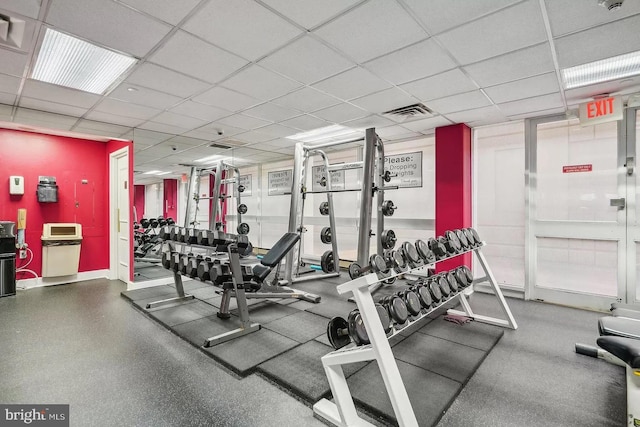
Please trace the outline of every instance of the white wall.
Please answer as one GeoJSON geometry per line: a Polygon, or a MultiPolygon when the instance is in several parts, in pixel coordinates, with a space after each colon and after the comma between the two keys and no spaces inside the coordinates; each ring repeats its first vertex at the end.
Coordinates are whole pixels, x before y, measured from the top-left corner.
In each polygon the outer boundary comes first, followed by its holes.
{"type": "Polygon", "coordinates": [[[156,218],[163,215],[163,199],[164,197],[163,182],[158,183],[145,185],[145,218],[156,218]]]}

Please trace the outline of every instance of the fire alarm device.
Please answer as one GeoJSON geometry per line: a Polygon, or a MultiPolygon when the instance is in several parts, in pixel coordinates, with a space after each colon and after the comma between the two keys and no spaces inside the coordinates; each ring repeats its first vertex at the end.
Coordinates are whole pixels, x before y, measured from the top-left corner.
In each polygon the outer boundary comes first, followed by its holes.
{"type": "Polygon", "coordinates": [[[10,176],[9,179],[10,183],[9,194],[12,195],[24,195],[24,177],[22,176],[10,176]]]}

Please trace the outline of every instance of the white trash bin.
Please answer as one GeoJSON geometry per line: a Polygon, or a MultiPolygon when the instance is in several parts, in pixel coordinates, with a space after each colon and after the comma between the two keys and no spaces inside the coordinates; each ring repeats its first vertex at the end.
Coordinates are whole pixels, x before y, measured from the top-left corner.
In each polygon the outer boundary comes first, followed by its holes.
{"type": "Polygon", "coordinates": [[[53,277],[74,275],[78,274],[80,252],[82,239],[82,229],[81,224],[69,223],[49,223],[43,225],[42,242],[42,277],[53,277]]]}

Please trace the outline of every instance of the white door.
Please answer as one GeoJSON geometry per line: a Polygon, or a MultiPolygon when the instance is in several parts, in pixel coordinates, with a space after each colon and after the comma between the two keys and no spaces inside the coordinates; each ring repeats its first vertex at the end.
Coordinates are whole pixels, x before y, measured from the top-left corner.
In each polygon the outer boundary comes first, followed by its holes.
{"type": "Polygon", "coordinates": [[[117,212],[117,275],[118,279],[126,283],[129,282],[130,274],[130,227],[132,226],[129,222],[129,166],[128,155],[126,154],[116,158],[117,180],[116,188],[117,212]]]}
{"type": "Polygon", "coordinates": [[[567,120],[563,117],[550,117],[527,121],[527,209],[525,292],[527,298],[592,309],[606,310],[614,301],[633,302],[637,294],[636,277],[636,249],[640,236],[635,216],[636,172],[625,166],[636,157],[636,141],[627,137],[625,129],[635,127],[635,112],[624,121],[605,123],[582,127],[577,120],[567,120]]]}

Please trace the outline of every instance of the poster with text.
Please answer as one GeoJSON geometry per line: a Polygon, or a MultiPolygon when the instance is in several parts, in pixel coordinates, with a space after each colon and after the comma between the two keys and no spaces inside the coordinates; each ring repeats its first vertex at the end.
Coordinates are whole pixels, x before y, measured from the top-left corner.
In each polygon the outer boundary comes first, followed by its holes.
{"type": "Polygon", "coordinates": [[[392,176],[391,181],[384,184],[387,186],[397,186],[400,188],[405,188],[422,187],[422,152],[407,153],[385,156],[385,163],[384,170],[390,172],[392,176]]]}
{"type": "MultiPolygon", "coordinates": [[[[324,164],[319,166],[312,166],[312,191],[320,191],[325,190],[328,188],[320,184],[321,179],[326,176],[325,172],[325,168],[324,164]]],[[[340,190],[345,188],[345,176],[344,169],[340,171],[331,171],[331,182],[332,190],[340,190]]]]}
{"type": "Polygon", "coordinates": [[[249,175],[241,175],[239,178],[239,185],[245,186],[244,187],[244,192],[241,193],[241,197],[253,196],[252,195],[252,175],[248,174],[249,175]]]}
{"type": "Polygon", "coordinates": [[[282,195],[286,193],[291,193],[292,187],[292,169],[282,170],[278,171],[268,172],[268,195],[282,195]]]}

